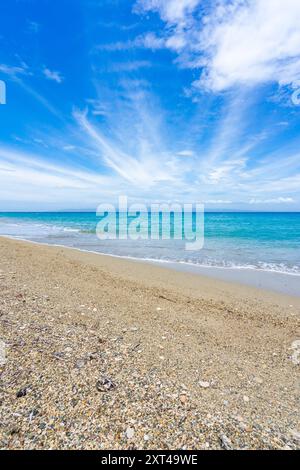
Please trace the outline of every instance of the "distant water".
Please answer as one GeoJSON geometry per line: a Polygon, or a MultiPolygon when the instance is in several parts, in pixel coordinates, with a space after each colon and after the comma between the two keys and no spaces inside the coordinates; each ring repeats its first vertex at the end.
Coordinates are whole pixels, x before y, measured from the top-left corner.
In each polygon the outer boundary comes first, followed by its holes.
{"type": "Polygon", "coordinates": [[[143,241],[119,240],[100,241],[96,235],[96,226],[100,219],[93,213],[0,213],[0,235],[10,236],[42,243],[67,246],[89,251],[126,257],[173,263],[185,263],[189,265],[270,271],[296,275],[300,276],[300,213],[205,213],[205,241],[204,248],[200,251],[190,252],[186,251],[184,241],[172,240],[143,241]]]}

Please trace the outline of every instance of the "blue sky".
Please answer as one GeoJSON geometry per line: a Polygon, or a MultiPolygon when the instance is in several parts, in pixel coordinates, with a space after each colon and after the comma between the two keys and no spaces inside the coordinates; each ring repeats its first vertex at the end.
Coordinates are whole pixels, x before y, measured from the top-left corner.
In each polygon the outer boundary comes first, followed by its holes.
{"type": "Polygon", "coordinates": [[[133,200],[144,202],[159,201],[204,202],[208,209],[245,210],[300,210],[300,0],[50,0],[2,0],[0,4],[0,79],[6,83],[7,104],[0,107],[0,210],[45,210],[94,208],[103,201],[115,201],[118,195],[126,195],[133,200]]]}

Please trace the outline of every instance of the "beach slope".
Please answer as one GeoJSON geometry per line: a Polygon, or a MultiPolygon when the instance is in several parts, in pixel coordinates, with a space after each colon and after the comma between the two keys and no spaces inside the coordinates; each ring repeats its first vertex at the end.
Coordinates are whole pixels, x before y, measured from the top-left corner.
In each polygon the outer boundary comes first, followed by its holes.
{"type": "Polygon", "coordinates": [[[300,299],[146,264],[62,248],[36,245],[0,237],[0,449],[222,449],[300,449],[299,402],[300,320],[300,299]]]}

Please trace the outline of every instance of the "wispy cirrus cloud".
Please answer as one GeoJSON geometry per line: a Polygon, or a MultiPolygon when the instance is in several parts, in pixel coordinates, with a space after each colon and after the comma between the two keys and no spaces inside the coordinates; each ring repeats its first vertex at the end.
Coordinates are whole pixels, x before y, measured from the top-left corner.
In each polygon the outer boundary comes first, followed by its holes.
{"type": "Polygon", "coordinates": [[[35,33],[36,34],[40,31],[41,27],[41,26],[38,22],[34,21],[28,21],[28,29],[31,33],[35,33]]]}
{"type": "MultiPolygon", "coordinates": [[[[71,208],[74,204],[78,204],[78,192],[80,192],[86,203],[93,201],[95,204],[95,194],[109,194],[113,183],[112,178],[98,174],[87,169],[85,170],[66,165],[62,163],[53,163],[53,159],[51,155],[47,157],[41,154],[27,153],[11,147],[6,147],[0,146],[0,158],[1,162],[0,171],[0,198],[3,200],[18,201],[20,200],[33,202],[37,196],[39,201],[44,202],[69,203],[71,208]],[[23,188],[21,194],[19,188],[23,188]]],[[[121,188],[121,182],[119,182],[121,188]]]]}
{"type": "Polygon", "coordinates": [[[64,80],[64,78],[61,73],[57,71],[53,71],[48,68],[44,68],[43,71],[44,76],[49,80],[55,81],[56,83],[61,84],[64,80]]]}
{"type": "Polygon", "coordinates": [[[154,32],[150,32],[137,36],[136,38],[125,41],[115,41],[117,42],[98,44],[95,48],[95,50],[106,51],[108,52],[121,51],[140,48],[144,48],[153,50],[157,50],[165,48],[165,39],[158,37],[154,32]]]}
{"type": "Polygon", "coordinates": [[[121,128],[117,129],[118,137],[110,138],[106,137],[101,130],[90,122],[87,116],[87,111],[83,112],[75,111],[74,116],[81,128],[87,135],[90,139],[90,145],[94,147],[98,152],[105,165],[122,178],[136,187],[144,188],[149,188],[160,182],[175,182],[175,174],[178,178],[179,173],[172,159],[162,158],[163,150],[162,148],[153,149],[151,142],[147,140],[145,134],[142,139],[138,134],[133,142],[136,148],[135,153],[131,153],[132,149],[129,148],[127,139],[123,139],[127,133],[121,128]],[[119,146],[115,143],[119,139],[119,146]]]}
{"type": "Polygon", "coordinates": [[[106,68],[106,71],[119,73],[120,72],[131,72],[136,71],[141,69],[145,69],[153,67],[153,65],[151,61],[147,60],[134,60],[136,61],[116,62],[115,62],[109,65],[110,66],[106,68]]]}
{"type": "Polygon", "coordinates": [[[5,63],[0,64],[0,73],[2,73],[14,80],[20,79],[26,77],[31,77],[35,75],[38,76],[42,74],[46,79],[54,81],[58,83],[62,83],[64,79],[61,73],[57,71],[53,71],[46,67],[44,67],[41,71],[36,68],[29,67],[24,61],[20,60],[18,65],[3,64],[5,63]]]}
{"type": "Polygon", "coordinates": [[[32,74],[29,69],[28,65],[23,62],[20,65],[16,66],[14,66],[6,64],[0,64],[0,72],[8,76],[12,79],[15,79],[21,76],[31,75],[32,74]]]}
{"type": "Polygon", "coordinates": [[[132,104],[130,109],[136,108],[141,111],[135,115],[127,110],[123,119],[119,119],[118,127],[111,134],[109,122],[117,123],[118,110],[113,107],[107,115],[108,122],[104,124],[91,117],[85,112],[74,112],[76,128],[72,129],[78,140],[74,140],[70,134],[58,139],[49,139],[49,133],[34,139],[39,141],[42,153],[27,153],[14,148],[0,147],[0,195],[2,199],[17,200],[18,194],[17,187],[22,187],[22,198],[33,201],[38,193],[42,193],[44,202],[68,203],[68,207],[78,207],[79,197],[87,207],[94,207],[105,199],[111,200],[112,195],[125,194],[134,199],[142,198],[147,201],[158,200],[202,201],[211,206],[233,205],[238,202],[252,205],[279,205],[290,206],[297,202],[300,180],[299,154],[290,154],[283,148],[286,157],[270,155],[259,162],[250,162],[246,150],[247,144],[252,154],[260,140],[255,143],[245,142],[245,158],[235,159],[234,152],[222,158],[208,161],[206,152],[195,156],[188,150],[182,150],[179,143],[175,143],[173,153],[164,139],[164,130],[151,128],[156,115],[146,109],[142,109],[143,102],[139,96],[132,104]],[[60,155],[54,164],[53,155],[60,155]],[[77,159],[77,154],[81,155],[81,160],[77,159]],[[47,149],[43,144],[46,138],[47,149]]]}
{"type": "Polygon", "coordinates": [[[58,118],[63,121],[63,118],[61,114],[50,102],[47,98],[40,93],[28,83],[28,79],[32,78],[36,74],[25,62],[21,61],[19,65],[15,66],[16,65],[0,64],[0,73],[5,74],[8,78],[19,86],[27,93],[30,95],[45,108],[49,112],[58,118]]]}
{"type": "Polygon", "coordinates": [[[177,155],[181,156],[182,157],[194,157],[195,155],[194,151],[187,149],[183,150],[182,150],[177,153],[177,155]]]}
{"type": "Polygon", "coordinates": [[[123,91],[125,95],[118,101],[99,102],[107,111],[100,122],[90,118],[88,112],[75,114],[76,119],[87,140],[85,144],[90,145],[111,172],[131,185],[132,190],[150,199],[155,195],[162,198],[171,197],[185,199],[203,200],[212,205],[231,203],[235,201],[249,203],[249,197],[262,193],[268,201],[289,198],[290,205],[298,199],[291,196],[297,194],[296,183],[300,174],[300,160],[293,152],[295,147],[279,149],[277,154],[265,155],[263,159],[253,158],[260,150],[261,144],[271,136],[263,129],[255,135],[247,132],[248,126],[252,124],[246,118],[249,113],[249,100],[244,96],[231,97],[224,105],[225,113],[220,113],[219,124],[211,135],[210,145],[206,144],[205,149],[199,150],[196,143],[197,136],[189,136],[190,149],[182,147],[181,135],[177,135],[177,139],[167,140],[166,135],[174,133],[165,128],[164,114],[158,104],[153,108],[154,99],[149,90],[130,88],[123,91]],[[243,121],[243,126],[238,124],[243,121]]]}

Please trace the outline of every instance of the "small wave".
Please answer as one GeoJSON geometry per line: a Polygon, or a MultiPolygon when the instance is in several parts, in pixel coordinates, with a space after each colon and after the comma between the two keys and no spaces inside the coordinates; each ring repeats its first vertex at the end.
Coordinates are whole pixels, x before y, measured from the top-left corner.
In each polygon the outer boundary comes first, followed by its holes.
{"type": "Polygon", "coordinates": [[[83,232],[79,229],[67,227],[63,228],[63,231],[66,232],[82,233],[83,232]]]}
{"type": "Polygon", "coordinates": [[[268,272],[298,276],[300,276],[300,266],[288,266],[281,264],[259,262],[255,265],[251,264],[238,264],[233,262],[223,261],[222,262],[202,261],[197,262],[190,260],[177,259],[165,258],[134,257],[128,256],[119,256],[125,258],[141,260],[150,262],[172,264],[179,264],[183,265],[192,266],[196,268],[208,268],[242,270],[252,270],[268,272]]]}
{"type": "Polygon", "coordinates": [[[96,234],[96,229],[83,229],[79,230],[80,233],[85,234],[96,234]]]}

